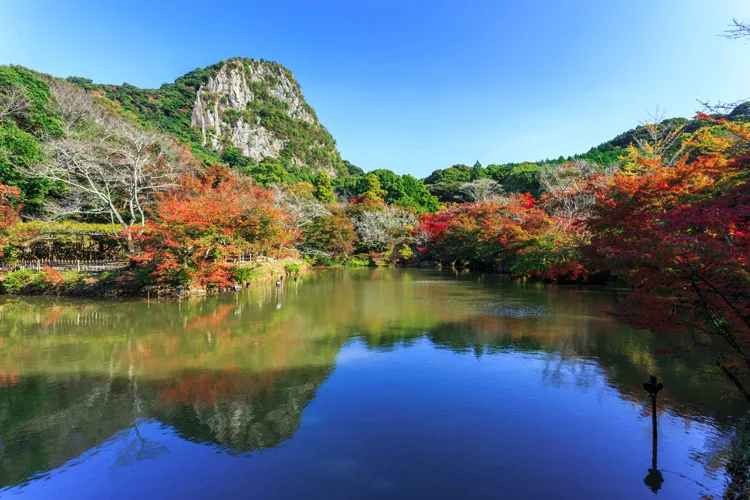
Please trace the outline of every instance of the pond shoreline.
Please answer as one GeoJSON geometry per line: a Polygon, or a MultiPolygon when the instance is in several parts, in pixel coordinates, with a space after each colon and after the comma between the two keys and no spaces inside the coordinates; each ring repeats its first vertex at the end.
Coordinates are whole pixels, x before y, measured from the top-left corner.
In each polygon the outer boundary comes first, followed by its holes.
{"type": "MultiPolygon", "coordinates": [[[[49,268],[40,271],[30,270],[19,270],[0,274],[0,294],[11,296],[50,296],[96,298],[145,298],[149,297],[169,298],[210,295],[233,291],[233,287],[210,288],[169,286],[144,284],[139,281],[136,270],[130,269],[107,272],[95,272],[61,271],[49,268]]],[[[268,283],[307,273],[312,268],[300,259],[281,259],[262,262],[247,267],[248,271],[239,286],[250,286],[254,283],[268,283]]]]}
{"type": "MultiPolygon", "coordinates": [[[[144,285],[139,282],[135,270],[129,268],[118,271],[92,272],[62,272],[43,268],[41,271],[25,270],[21,276],[22,281],[6,285],[6,277],[12,273],[0,273],[0,295],[15,296],[51,296],[112,299],[117,298],[173,298],[212,295],[237,291],[234,287],[180,287],[161,285],[144,285]]],[[[500,277],[510,282],[523,282],[552,283],[563,286],[601,286],[613,290],[631,290],[616,281],[609,281],[598,279],[583,281],[550,281],[532,277],[514,276],[509,273],[484,269],[477,269],[466,266],[446,266],[438,264],[421,265],[337,265],[333,266],[311,265],[300,259],[282,259],[258,263],[247,268],[253,270],[252,275],[236,285],[240,288],[249,287],[256,283],[268,283],[317,271],[337,269],[368,268],[386,268],[448,270],[466,272],[485,273],[500,277]]]]}

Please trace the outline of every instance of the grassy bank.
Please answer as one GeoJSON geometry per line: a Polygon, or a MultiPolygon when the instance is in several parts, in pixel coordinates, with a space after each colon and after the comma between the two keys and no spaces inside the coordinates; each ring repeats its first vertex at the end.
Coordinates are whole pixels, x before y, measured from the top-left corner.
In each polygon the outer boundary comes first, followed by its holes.
{"type": "MultiPolygon", "coordinates": [[[[227,291],[226,287],[221,288],[212,286],[192,286],[188,284],[160,284],[150,282],[145,274],[136,269],[124,269],[119,271],[97,272],[84,272],[72,270],[58,270],[47,267],[37,271],[25,269],[11,271],[0,274],[0,291],[5,294],[20,295],[46,295],[96,297],[108,297],[145,296],[148,292],[153,296],[197,295],[227,291]]],[[[241,287],[251,283],[275,282],[281,276],[292,276],[306,272],[309,268],[309,264],[297,259],[281,259],[233,267],[236,284],[241,287]]]]}

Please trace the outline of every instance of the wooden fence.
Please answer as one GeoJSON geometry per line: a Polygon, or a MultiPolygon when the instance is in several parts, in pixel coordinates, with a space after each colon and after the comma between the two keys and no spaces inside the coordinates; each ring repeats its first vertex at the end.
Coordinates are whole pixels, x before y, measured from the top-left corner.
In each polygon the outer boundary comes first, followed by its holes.
{"type": "Polygon", "coordinates": [[[42,271],[46,267],[58,270],[71,270],[93,272],[113,271],[125,268],[129,265],[129,261],[117,260],[20,260],[8,262],[0,262],[0,271],[7,272],[20,269],[42,271]]]}
{"type": "Polygon", "coordinates": [[[257,264],[263,262],[268,262],[274,259],[264,256],[257,256],[247,253],[249,254],[240,254],[231,256],[226,259],[225,258],[225,262],[231,264],[239,266],[248,266],[257,264]]]}

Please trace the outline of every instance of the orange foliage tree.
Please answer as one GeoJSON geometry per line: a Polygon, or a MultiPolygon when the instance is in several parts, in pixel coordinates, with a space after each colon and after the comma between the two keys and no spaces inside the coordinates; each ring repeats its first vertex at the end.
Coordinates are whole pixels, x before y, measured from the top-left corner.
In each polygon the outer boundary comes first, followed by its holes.
{"type": "Polygon", "coordinates": [[[750,187],[747,182],[749,162],[746,153],[750,135],[746,128],[716,122],[722,129],[721,135],[705,130],[696,134],[698,150],[711,154],[690,159],[687,154],[671,166],[648,159],[642,160],[645,173],[640,176],[616,175],[609,187],[600,191],[589,226],[593,233],[588,253],[599,268],[608,270],[626,282],[634,290],[619,312],[619,316],[635,326],[655,331],[685,335],[685,348],[696,347],[710,350],[714,356],[717,368],[743,397],[750,400],[750,187]],[[735,137],[728,141],[727,129],[735,137]]]}
{"type": "Polygon", "coordinates": [[[272,192],[257,186],[222,167],[213,167],[198,177],[183,177],[180,187],[161,195],[151,221],[141,237],[142,253],[136,258],[142,266],[149,270],[158,283],[206,287],[224,287],[234,284],[233,267],[227,260],[240,254],[276,256],[283,253],[292,236],[284,223],[284,212],[276,206],[272,192]]]}
{"type": "Polygon", "coordinates": [[[553,277],[559,274],[556,270],[561,269],[563,273],[578,272],[566,263],[575,261],[574,247],[545,211],[536,206],[536,201],[527,193],[502,200],[466,204],[422,217],[418,234],[426,243],[417,249],[424,255],[442,262],[462,262],[510,272],[515,275],[530,275],[553,277]]]}
{"type": "Polygon", "coordinates": [[[17,187],[7,186],[0,182],[0,258],[3,254],[2,244],[5,245],[5,235],[10,227],[19,221],[20,205],[20,192],[17,187]]]}

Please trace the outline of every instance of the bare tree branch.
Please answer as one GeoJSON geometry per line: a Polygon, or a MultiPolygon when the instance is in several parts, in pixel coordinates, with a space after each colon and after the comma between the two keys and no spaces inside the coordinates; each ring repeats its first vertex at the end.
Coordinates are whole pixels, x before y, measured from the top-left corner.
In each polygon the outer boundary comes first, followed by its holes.
{"type": "Polygon", "coordinates": [[[460,188],[460,192],[464,195],[468,197],[473,201],[478,202],[492,201],[498,197],[501,191],[502,186],[497,181],[486,178],[482,178],[473,181],[461,184],[460,188]]]}
{"type": "Polygon", "coordinates": [[[0,122],[10,117],[18,118],[25,115],[31,102],[18,87],[12,85],[5,89],[0,90],[0,122]]]}
{"type": "Polygon", "coordinates": [[[283,207],[289,216],[295,228],[299,229],[311,223],[316,219],[323,216],[330,215],[330,211],[321,203],[311,195],[307,196],[292,189],[285,189],[280,186],[273,185],[273,189],[277,206],[283,207]]]}
{"type": "Polygon", "coordinates": [[[128,240],[129,251],[133,251],[132,236],[134,224],[145,225],[146,207],[153,199],[155,193],[174,187],[183,167],[174,146],[154,132],[147,131],[118,117],[103,112],[87,93],[64,82],[55,82],[51,88],[61,115],[66,133],[64,137],[49,140],[48,161],[27,168],[27,174],[65,184],[69,189],[71,199],[61,203],[60,208],[78,206],[88,214],[108,213],[112,223],[120,228],[128,240]]]}
{"type": "Polygon", "coordinates": [[[750,39],[750,23],[746,21],[741,21],[733,17],[732,22],[729,26],[724,32],[722,36],[726,38],[731,40],[735,40],[750,39]]]}
{"type": "Polygon", "coordinates": [[[681,125],[673,127],[664,124],[665,118],[665,113],[657,106],[654,111],[647,120],[641,121],[641,126],[646,132],[648,137],[644,139],[634,135],[633,139],[638,148],[645,157],[651,159],[660,159],[666,166],[673,166],[688,151],[684,141],[681,141],[685,126],[681,125]]]}
{"type": "Polygon", "coordinates": [[[387,206],[383,209],[365,212],[357,216],[353,220],[356,232],[362,245],[370,250],[385,251],[393,247],[404,239],[404,230],[417,226],[417,220],[413,213],[393,206],[387,206]]]}

